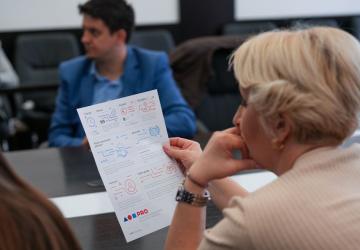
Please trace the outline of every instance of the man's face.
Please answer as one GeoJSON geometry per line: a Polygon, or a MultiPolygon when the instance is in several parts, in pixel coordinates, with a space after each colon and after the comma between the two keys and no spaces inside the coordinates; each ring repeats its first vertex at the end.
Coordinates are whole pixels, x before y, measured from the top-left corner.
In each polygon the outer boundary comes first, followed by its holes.
{"type": "Polygon", "coordinates": [[[112,35],[109,29],[101,19],[95,18],[88,15],[84,15],[82,24],[83,30],[83,34],[81,40],[85,48],[86,54],[88,58],[95,59],[105,59],[114,54],[115,50],[120,46],[126,44],[119,34],[120,31],[116,31],[112,35]]]}

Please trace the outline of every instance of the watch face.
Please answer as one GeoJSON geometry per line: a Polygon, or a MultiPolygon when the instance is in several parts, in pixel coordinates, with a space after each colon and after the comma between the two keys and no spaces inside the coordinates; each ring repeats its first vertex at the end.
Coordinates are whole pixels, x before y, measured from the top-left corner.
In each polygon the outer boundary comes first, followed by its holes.
{"type": "Polygon", "coordinates": [[[179,190],[178,189],[175,200],[177,201],[181,201],[181,191],[179,190]]]}
{"type": "Polygon", "coordinates": [[[175,199],[176,201],[181,202],[187,203],[191,205],[198,206],[206,206],[207,202],[210,198],[208,191],[207,190],[203,196],[194,194],[185,190],[183,186],[180,186],[177,192],[175,199]]]}
{"type": "Polygon", "coordinates": [[[192,203],[194,198],[193,194],[190,193],[183,189],[179,189],[176,196],[176,201],[185,202],[190,204],[192,203]]]}

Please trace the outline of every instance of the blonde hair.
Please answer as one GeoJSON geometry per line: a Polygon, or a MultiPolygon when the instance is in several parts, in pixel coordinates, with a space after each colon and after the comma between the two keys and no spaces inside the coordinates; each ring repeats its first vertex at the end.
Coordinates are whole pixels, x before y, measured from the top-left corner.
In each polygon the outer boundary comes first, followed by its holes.
{"type": "Polygon", "coordinates": [[[339,29],[327,27],[314,27],[302,30],[287,30],[266,32],[249,39],[234,52],[232,59],[235,75],[239,83],[240,87],[249,91],[248,103],[252,103],[258,112],[265,127],[270,133],[268,123],[280,114],[286,114],[290,119],[293,125],[293,134],[298,143],[316,143],[329,140],[339,143],[354,132],[357,125],[357,114],[360,108],[360,44],[353,36],[339,29]]]}

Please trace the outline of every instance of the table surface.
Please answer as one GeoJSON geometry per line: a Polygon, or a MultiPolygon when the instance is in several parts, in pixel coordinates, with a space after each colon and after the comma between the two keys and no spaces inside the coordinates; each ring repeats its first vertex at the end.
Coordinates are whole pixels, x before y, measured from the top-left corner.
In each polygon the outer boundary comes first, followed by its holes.
{"type": "MultiPolygon", "coordinates": [[[[94,160],[90,152],[81,146],[77,148],[54,148],[34,150],[29,150],[9,152],[5,153],[5,157],[10,161],[17,173],[30,183],[42,191],[50,198],[90,193],[101,192],[105,191],[104,186],[94,187],[87,183],[100,179],[94,160]]],[[[71,218],[68,220],[76,235],[83,249],[135,249],[139,250],[152,249],[162,249],[166,238],[167,228],[158,231],[129,243],[126,242],[118,222],[114,213],[101,214],[71,218]]],[[[221,212],[211,203],[207,209],[207,227],[211,227],[222,218],[221,212]]]]}

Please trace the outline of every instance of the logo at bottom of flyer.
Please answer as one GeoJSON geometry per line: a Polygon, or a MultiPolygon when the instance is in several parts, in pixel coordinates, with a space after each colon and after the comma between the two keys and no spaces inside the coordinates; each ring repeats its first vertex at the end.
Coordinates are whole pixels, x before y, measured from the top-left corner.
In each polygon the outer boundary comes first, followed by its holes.
{"type": "Polygon", "coordinates": [[[130,214],[129,213],[126,217],[125,216],[123,221],[126,222],[128,222],[133,220],[141,216],[143,216],[149,213],[149,210],[145,208],[145,209],[140,210],[136,212],[134,212],[130,214]]]}

